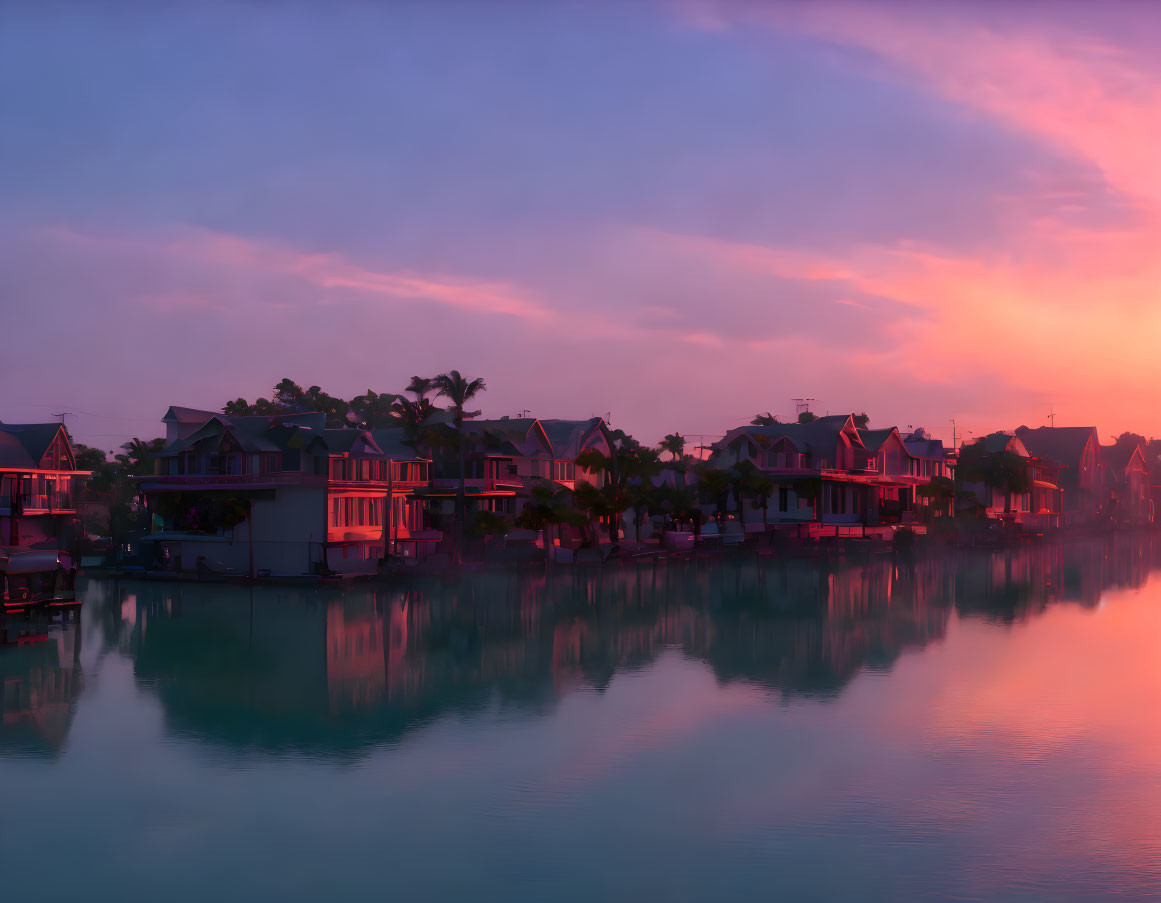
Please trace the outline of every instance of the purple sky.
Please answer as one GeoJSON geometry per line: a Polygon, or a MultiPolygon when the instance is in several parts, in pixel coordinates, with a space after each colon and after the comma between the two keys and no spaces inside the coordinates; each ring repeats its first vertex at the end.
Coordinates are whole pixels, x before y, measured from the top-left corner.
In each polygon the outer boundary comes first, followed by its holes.
{"type": "Polygon", "coordinates": [[[762,410],[791,414],[793,396],[814,396],[817,412],[868,411],[874,425],[922,426],[950,439],[949,418],[976,432],[1026,423],[1097,423],[1106,438],[1126,428],[1161,434],[1152,388],[1161,376],[1161,242],[1161,67],[1156,60],[1161,14],[1144,4],[535,3],[328,4],[6,4],[0,10],[0,290],[2,421],[43,420],[63,409],[77,438],[110,448],[132,435],[155,436],[168,404],[218,408],[228,397],[265,395],[283,375],[337,394],[400,390],[411,375],[455,369],[488,379],[485,413],[575,417],[611,412],[612,422],[652,442],[668,431],[717,435],[762,410]]]}

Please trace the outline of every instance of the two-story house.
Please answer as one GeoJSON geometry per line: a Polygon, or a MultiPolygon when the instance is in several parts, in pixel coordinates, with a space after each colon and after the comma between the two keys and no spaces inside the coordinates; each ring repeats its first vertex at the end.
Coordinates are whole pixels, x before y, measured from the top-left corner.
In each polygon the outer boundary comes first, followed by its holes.
{"type": "MultiPolygon", "coordinates": [[[[745,425],[731,430],[714,445],[709,462],[714,467],[729,468],[748,460],[778,483],[778,489],[768,508],[767,518],[770,523],[799,523],[820,522],[825,524],[876,523],[882,479],[851,415],[830,415],[803,424],[745,425]]],[[[744,515],[747,521],[754,515],[747,511],[744,515]]]]}
{"type": "Polygon", "coordinates": [[[344,575],[373,574],[395,543],[422,526],[413,490],[429,482],[430,462],[400,443],[392,446],[393,457],[385,453],[368,430],[327,428],[321,412],[260,417],[229,417],[220,413],[173,407],[163,419],[167,429],[166,446],[157,456],[157,473],[139,480],[152,514],[163,526],[146,539],[154,547],[153,568],[259,576],[344,575]]]}
{"type": "MultiPolygon", "coordinates": [[[[478,510],[487,510],[512,519],[519,513],[534,486],[545,481],[571,491],[580,480],[601,485],[602,475],[576,467],[576,459],[583,451],[592,448],[607,456],[612,454],[612,440],[604,419],[572,420],[503,417],[498,419],[465,421],[463,428],[468,445],[465,490],[470,505],[469,516],[478,510]]],[[[447,517],[451,515],[458,484],[458,458],[448,453],[431,489],[423,494],[447,517]]]]}
{"type": "Polygon", "coordinates": [[[1060,465],[1061,513],[1065,525],[1077,525],[1092,524],[1098,520],[1104,500],[1103,473],[1101,466],[1101,448],[1096,427],[1041,427],[1033,429],[1022,425],[1014,432],[1030,455],[1046,461],[1054,461],[1060,465]]]}
{"type": "Polygon", "coordinates": [[[77,496],[90,472],[77,470],[73,450],[66,431],[60,423],[25,424],[0,423],[0,545],[73,551],[78,536],[77,513],[77,496]]]}
{"type": "Polygon", "coordinates": [[[1061,525],[1062,493],[1060,482],[1063,465],[1054,459],[1033,455],[1018,436],[1000,431],[990,434],[965,445],[960,452],[958,468],[962,479],[962,488],[973,495],[986,517],[1011,519],[1028,529],[1043,530],[1061,525]]]}
{"type": "Polygon", "coordinates": [[[1144,447],[1139,444],[1120,443],[1101,447],[1101,460],[1104,473],[1105,501],[1102,514],[1112,523],[1119,526],[1141,526],[1152,523],[1154,514],[1151,487],[1151,475],[1144,447]]]}

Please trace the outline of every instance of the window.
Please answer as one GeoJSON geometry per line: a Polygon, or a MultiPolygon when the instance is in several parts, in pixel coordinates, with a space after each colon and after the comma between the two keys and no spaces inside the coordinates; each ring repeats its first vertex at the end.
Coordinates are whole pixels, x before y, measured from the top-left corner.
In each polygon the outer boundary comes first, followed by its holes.
{"type": "Polygon", "coordinates": [[[781,512],[787,512],[789,509],[789,489],[786,487],[781,487],[778,491],[778,510],[781,512]]]}
{"type": "Polygon", "coordinates": [[[575,463],[570,461],[555,461],[554,466],[555,471],[554,478],[558,481],[571,481],[575,480],[575,463]]]}

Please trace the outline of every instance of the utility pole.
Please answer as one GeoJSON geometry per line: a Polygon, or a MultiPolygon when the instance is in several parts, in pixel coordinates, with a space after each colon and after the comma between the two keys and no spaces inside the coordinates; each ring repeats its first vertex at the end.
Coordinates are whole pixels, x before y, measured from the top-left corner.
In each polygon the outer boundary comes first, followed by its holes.
{"type": "Polygon", "coordinates": [[[951,418],[950,421],[952,427],[953,432],[952,447],[953,452],[956,448],[956,422],[955,418],[951,418]]]}

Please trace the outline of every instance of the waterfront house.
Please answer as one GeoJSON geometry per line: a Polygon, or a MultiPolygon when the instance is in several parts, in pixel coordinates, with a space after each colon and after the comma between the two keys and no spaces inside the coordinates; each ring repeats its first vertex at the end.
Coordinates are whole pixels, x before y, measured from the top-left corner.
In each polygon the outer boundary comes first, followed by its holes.
{"type": "Polygon", "coordinates": [[[1154,515],[1151,487],[1151,475],[1144,447],[1137,443],[1120,443],[1101,447],[1101,459],[1104,476],[1105,501],[1103,508],[1104,518],[1119,526],[1139,526],[1151,523],[1154,515]]]}
{"type": "Polygon", "coordinates": [[[16,547],[74,550],[77,537],[77,498],[90,472],[77,470],[72,446],[66,431],[60,423],[19,424],[0,423],[0,544],[16,547]]]}
{"type": "Polygon", "coordinates": [[[1100,516],[1105,497],[1099,438],[1095,427],[1041,427],[1034,429],[1022,426],[1014,432],[1031,455],[1042,460],[1054,461],[1060,465],[1061,512],[1064,525],[1081,525],[1094,523],[1100,516]]]}
{"type": "MultiPolygon", "coordinates": [[[[512,520],[525,504],[533,487],[544,481],[569,491],[583,480],[600,486],[603,475],[576,467],[576,458],[590,447],[607,456],[612,453],[613,441],[603,418],[574,420],[502,417],[498,419],[464,421],[463,428],[468,446],[465,491],[469,502],[468,519],[477,511],[486,510],[512,520]]],[[[432,487],[423,493],[445,516],[450,517],[458,484],[458,460],[452,448],[444,457],[432,487]]]]}
{"type": "Polygon", "coordinates": [[[983,513],[989,518],[1006,519],[1020,524],[1026,529],[1039,531],[1061,525],[1061,490],[1059,484],[1062,465],[1054,459],[1033,456],[1018,436],[1000,431],[987,435],[967,444],[961,449],[958,464],[963,489],[973,495],[983,513]],[[1020,482],[1021,488],[1014,488],[1020,482]]]}
{"type": "MultiPolygon", "coordinates": [[[[881,501],[887,500],[889,511],[913,498],[914,480],[899,480],[880,468],[907,471],[908,453],[894,430],[874,434],[871,441],[886,449],[879,464],[876,450],[868,448],[851,415],[829,415],[804,423],[761,425],[750,424],[732,429],[714,445],[709,464],[725,470],[748,460],[778,485],[767,511],[767,521],[774,524],[878,524],[882,517],[881,501]]],[[[761,513],[746,511],[745,520],[761,520],[761,513]]]]}
{"type": "MultiPolygon", "coordinates": [[[[333,573],[351,575],[376,573],[380,561],[399,540],[408,540],[423,527],[414,491],[430,481],[430,462],[400,442],[391,441],[391,456],[382,449],[371,432],[355,429],[326,429],[324,413],[239,417],[173,406],[163,419],[167,429],[166,445],[156,458],[156,474],[139,479],[157,528],[145,541],[153,545],[152,565],[182,571],[288,576],[333,573]]],[[[380,431],[384,443],[393,438],[380,431]]]]}

